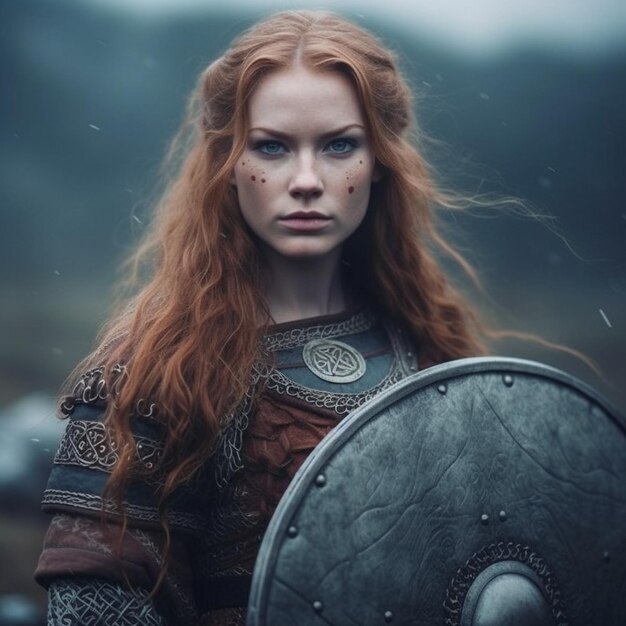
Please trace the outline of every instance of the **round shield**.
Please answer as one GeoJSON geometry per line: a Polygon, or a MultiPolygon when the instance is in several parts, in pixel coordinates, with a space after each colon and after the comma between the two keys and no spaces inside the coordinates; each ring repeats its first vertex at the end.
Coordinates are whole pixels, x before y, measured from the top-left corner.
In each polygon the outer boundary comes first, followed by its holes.
{"type": "Polygon", "coordinates": [[[592,389],[559,370],[528,361],[498,358],[466,359],[431,368],[398,384],[346,418],[308,458],[283,497],[264,538],[253,577],[247,626],[403,624],[461,626],[624,625],[626,617],[626,422],[592,389]]]}

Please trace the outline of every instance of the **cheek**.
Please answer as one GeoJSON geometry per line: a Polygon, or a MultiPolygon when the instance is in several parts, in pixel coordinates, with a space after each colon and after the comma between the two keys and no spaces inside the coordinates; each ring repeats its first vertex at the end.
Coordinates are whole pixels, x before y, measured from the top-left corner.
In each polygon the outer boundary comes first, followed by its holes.
{"type": "Polygon", "coordinates": [[[246,157],[242,158],[237,167],[237,180],[242,183],[258,183],[264,185],[269,182],[269,177],[266,172],[265,164],[256,162],[255,158],[251,156],[246,157]]]}
{"type": "Polygon", "coordinates": [[[372,164],[366,163],[361,159],[357,164],[345,170],[342,181],[345,187],[347,194],[355,199],[358,197],[369,196],[370,188],[372,181],[372,164]]]}
{"type": "Polygon", "coordinates": [[[237,168],[236,173],[236,180],[237,194],[241,211],[246,221],[262,219],[263,215],[272,208],[273,200],[277,193],[276,186],[276,178],[267,173],[262,166],[255,166],[246,159],[244,159],[246,165],[237,168]]]}

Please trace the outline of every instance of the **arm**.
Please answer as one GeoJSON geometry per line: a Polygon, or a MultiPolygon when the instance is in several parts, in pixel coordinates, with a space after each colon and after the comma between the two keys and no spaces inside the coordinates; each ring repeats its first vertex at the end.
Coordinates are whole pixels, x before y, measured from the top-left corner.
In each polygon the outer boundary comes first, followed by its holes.
{"type": "MultiPolygon", "coordinates": [[[[103,420],[107,394],[101,370],[94,370],[84,376],[72,401],[63,405],[63,413],[70,418],[57,452],[42,503],[45,511],[54,514],[44,544],[35,576],[38,582],[51,590],[49,623],[67,626],[76,623],[111,626],[121,622],[115,617],[107,618],[102,612],[116,609],[117,604],[107,601],[106,595],[124,593],[128,602],[120,601],[125,615],[134,614],[129,623],[145,623],[135,619],[134,611],[149,610],[160,619],[147,624],[191,624],[197,621],[197,610],[192,588],[193,580],[189,559],[191,542],[205,530],[203,506],[207,490],[182,488],[172,498],[167,511],[171,533],[171,542],[165,575],[155,600],[159,612],[144,601],[164,570],[163,550],[165,536],[162,530],[158,503],[159,477],[131,477],[124,494],[123,506],[127,516],[128,527],[120,538],[120,516],[115,503],[102,497],[111,470],[119,459],[103,420]],[[94,616],[84,611],[100,609],[94,616]],[[89,581],[87,587],[76,581],[89,581]]],[[[135,415],[132,421],[138,463],[149,467],[158,462],[161,446],[159,425],[150,419],[135,415]]]]}
{"type": "MultiPolygon", "coordinates": [[[[66,411],[69,416],[67,427],[57,452],[43,501],[44,510],[53,514],[35,576],[38,582],[51,590],[50,623],[66,626],[77,623],[112,626],[121,622],[116,618],[108,619],[100,613],[109,607],[102,594],[113,589],[151,591],[162,573],[165,536],[161,528],[157,500],[158,484],[140,477],[129,481],[123,504],[127,514],[128,527],[121,538],[118,510],[102,497],[104,486],[118,458],[103,421],[103,407],[88,394],[82,394],[66,411]],[[96,621],[71,612],[93,610],[99,604],[100,618],[96,621]],[[78,579],[96,581],[100,585],[79,592],[78,579]],[[75,598],[75,604],[66,604],[70,598],[75,598]]],[[[171,539],[167,570],[156,599],[160,620],[154,624],[193,624],[198,616],[192,589],[192,575],[189,560],[189,541],[199,533],[204,520],[196,493],[177,493],[169,510],[171,539]]],[[[133,423],[137,449],[137,463],[155,463],[160,449],[158,426],[149,420],[136,418],[133,423]]],[[[126,611],[137,607],[137,595],[128,590],[133,601],[126,611]]],[[[144,623],[133,619],[129,623],[144,623]]],[[[95,382],[92,387],[101,389],[95,382]]]]}
{"type": "Polygon", "coordinates": [[[50,585],[47,619],[47,626],[65,626],[72,625],[107,626],[111,625],[122,626],[166,626],[166,623],[148,597],[149,593],[142,589],[131,590],[115,583],[95,577],[61,577],[53,580],[50,585]]]}
{"type": "Polygon", "coordinates": [[[45,539],[36,574],[36,580],[49,589],[49,605],[48,624],[56,626],[84,625],[93,626],[108,626],[132,624],[153,626],[181,624],[189,625],[196,623],[197,613],[191,591],[191,573],[188,561],[188,546],[182,537],[173,536],[168,570],[154,603],[146,600],[158,577],[161,569],[160,538],[157,533],[131,528],[125,534],[118,554],[113,550],[116,528],[104,528],[102,521],[81,516],[58,514],[52,520],[45,539]],[[144,622],[136,617],[143,615],[146,610],[144,622]],[[120,614],[127,618],[128,622],[121,621],[120,614]]]}

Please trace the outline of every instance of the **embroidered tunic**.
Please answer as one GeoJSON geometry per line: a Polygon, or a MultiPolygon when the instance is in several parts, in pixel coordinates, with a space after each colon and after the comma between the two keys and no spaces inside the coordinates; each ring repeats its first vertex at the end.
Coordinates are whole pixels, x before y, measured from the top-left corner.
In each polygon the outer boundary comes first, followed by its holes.
{"type": "MultiPolygon", "coordinates": [[[[261,391],[254,403],[247,397],[218,440],[215,457],[208,462],[204,471],[176,494],[168,506],[168,518],[172,534],[172,549],[166,579],[155,603],[167,624],[243,625],[252,571],[263,534],[286,487],[309,454],[343,417],[385,389],[418,370],[415,350],[401,329],[380,317],[368,307],[352,312],[275,325],[263,339],[268,362],[257,371],[261,391]]],[[[117,458],[101,421],[107,391],[100,370],[87,373],[76,397],[67,408],[69,419],[43,499],[43,509],[54,514],[35,576],[45,586],[68,574],[123,582],[126,575],[133,586],[148,590],[153,587],[161,565],[160,549],[162,542],[154,483],[135,481],[128,487],[124,504],[130,523],[123,540],[121,565],[113,556],[110,537],[100,519],[103,508],[102,489],[117,458]]],[[[152,406],[143,406],[133,424],[138,460],[148,468],[157,461],[160,450],[158,423],[151,418],[152,406]]],[[[107,503],[104,508],[115,516],[114,504],[107,503]]]]}

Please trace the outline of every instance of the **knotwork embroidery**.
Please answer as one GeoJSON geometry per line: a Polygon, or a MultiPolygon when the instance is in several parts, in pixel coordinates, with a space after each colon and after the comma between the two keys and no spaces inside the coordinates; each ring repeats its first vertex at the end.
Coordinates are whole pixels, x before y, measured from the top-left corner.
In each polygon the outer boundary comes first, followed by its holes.
{"type": "Polygon", "coordinates": [[[303,360],[310,371],[323,380],[335,383],[348,383],[356,381],[364,375],[366,368],[366,362],[362,355],[353,347],[345,343],[330,339],[317,339],[308,342],[303,349],[303,360]]]}
{"type": "Polygon", "coordinates": [[[95,624],[125,626],[135,626],[139,624],[146,626],[164,626],[165,622],[148,599],[148,592],[141,589],[130,591],[117,584],[93,577],[56,578],[49,588],[49,598],[47,620],[48,626],[59,626],[73,624],[95,624]]]}
{"type": "MultiPolygon", "coordinates": [[[[99,422],[76,420],[69,422],[54,460],[55,464],[82,466],[110,472],[119,459],[118,452],[114,443],[110,438],[105,425],[99,422]]],[[[148,469],[152,469],[158,461],[161,453],[161,444],[148,438],[135,436],[137,459],[148,469]]]]}

